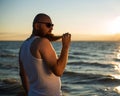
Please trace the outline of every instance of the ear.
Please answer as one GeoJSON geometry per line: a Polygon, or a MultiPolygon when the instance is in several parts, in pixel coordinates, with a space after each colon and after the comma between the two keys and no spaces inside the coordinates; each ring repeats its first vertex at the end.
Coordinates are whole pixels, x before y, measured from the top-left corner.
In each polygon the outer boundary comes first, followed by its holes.
{"type": "Polygon", "coordinates": [[[36,22],[34,26],[37,31],[39,28],[39,24],[37,23],[36,22]]]}

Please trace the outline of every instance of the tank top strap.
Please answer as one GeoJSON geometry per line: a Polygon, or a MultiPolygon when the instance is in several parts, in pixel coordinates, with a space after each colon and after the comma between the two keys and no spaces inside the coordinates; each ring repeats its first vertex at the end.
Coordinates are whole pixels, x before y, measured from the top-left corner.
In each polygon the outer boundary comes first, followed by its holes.
{"type": "Polygon", "coordinates": [[[38,36],[33,36],[33,37],[29,39],[30,44],[37,38],[41,38],[38,36]]]}

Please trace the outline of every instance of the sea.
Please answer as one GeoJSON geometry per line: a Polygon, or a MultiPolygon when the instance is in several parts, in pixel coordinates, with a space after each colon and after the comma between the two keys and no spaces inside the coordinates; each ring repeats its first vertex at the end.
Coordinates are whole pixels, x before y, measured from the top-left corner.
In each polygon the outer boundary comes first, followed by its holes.
{"type": "MultiPolygon", "coordinates": [[[[63,74],[61,78],[62,84],[62,89],[64,96],[120,96],[120,42],[106,42],[100,41],[102,42],[96,41],[72,41],[70,46],[69,53],[68,63],[63,74]]],[[[24,41],[0,41],[0,96],[17,96],[23,92],[24,94],[24,92],[23,88],[21,84],[21,80],[19,74],[19,70],[18,55],[20,47],[23,42],[24,41]]],[[[61,50],[62,46],[61,42],[52,42],[54,48],[59,57],[61,50]]],[[[23,96],[25,95],[21,95],[19,96],[23,96]]]]}

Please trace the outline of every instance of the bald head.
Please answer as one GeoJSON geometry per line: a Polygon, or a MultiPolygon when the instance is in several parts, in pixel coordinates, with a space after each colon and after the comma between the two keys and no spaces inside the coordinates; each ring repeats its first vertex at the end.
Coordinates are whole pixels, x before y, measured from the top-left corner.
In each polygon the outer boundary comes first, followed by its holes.
{"type": "Polygon", "coordinates": [[[42,13],[36,15],[33,21],[33,31],[32,31],[32,34],[36,35],[36,36],[39,36],[41,37],[46,34],[47,32],[44,32],[44,31],[51,31],[52,30],[52,27],[51,26],[53,26],[51,19],[47,14],[42,13]],[[45,24],[46,25],[46,27],[41,27],[41,25],[45,24]],[[50,26],[51,28],[48,28],[46,24],[48,24],[49,23],[50,25],[47,25],[50,26]],[[44,30],[46,28],[46,30],[44,30]],[[52,25],[51,24],[52,24],[52,25]],[[43,30],[44,30],[44,31],[43,30]]]}
{"type": "Polygon", "coordinates": [[[37,15],[36,15],[33,21],[33,27],[35,23],[40,22],[51,22],[51,19],[47,14],[41,13],[37,15]]]}

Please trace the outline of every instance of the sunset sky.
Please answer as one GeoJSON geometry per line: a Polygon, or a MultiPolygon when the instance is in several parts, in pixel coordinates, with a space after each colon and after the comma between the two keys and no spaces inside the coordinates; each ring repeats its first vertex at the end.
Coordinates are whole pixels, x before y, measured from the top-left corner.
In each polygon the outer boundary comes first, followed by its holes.
{"type": "Polygon", "coordinates": [[[54,23],[53,33],[60,35],[66,32],[68,32],[72,34],[72,40],[110,40],[115,39],[116,34],[120,34],[120,0],[0,0],[0,40],[25,40],[31,34],[32,30],[32,22],[35,16],[39,13],[44,13],[48,14],[51,18],[53,23],[54,23]]]}

